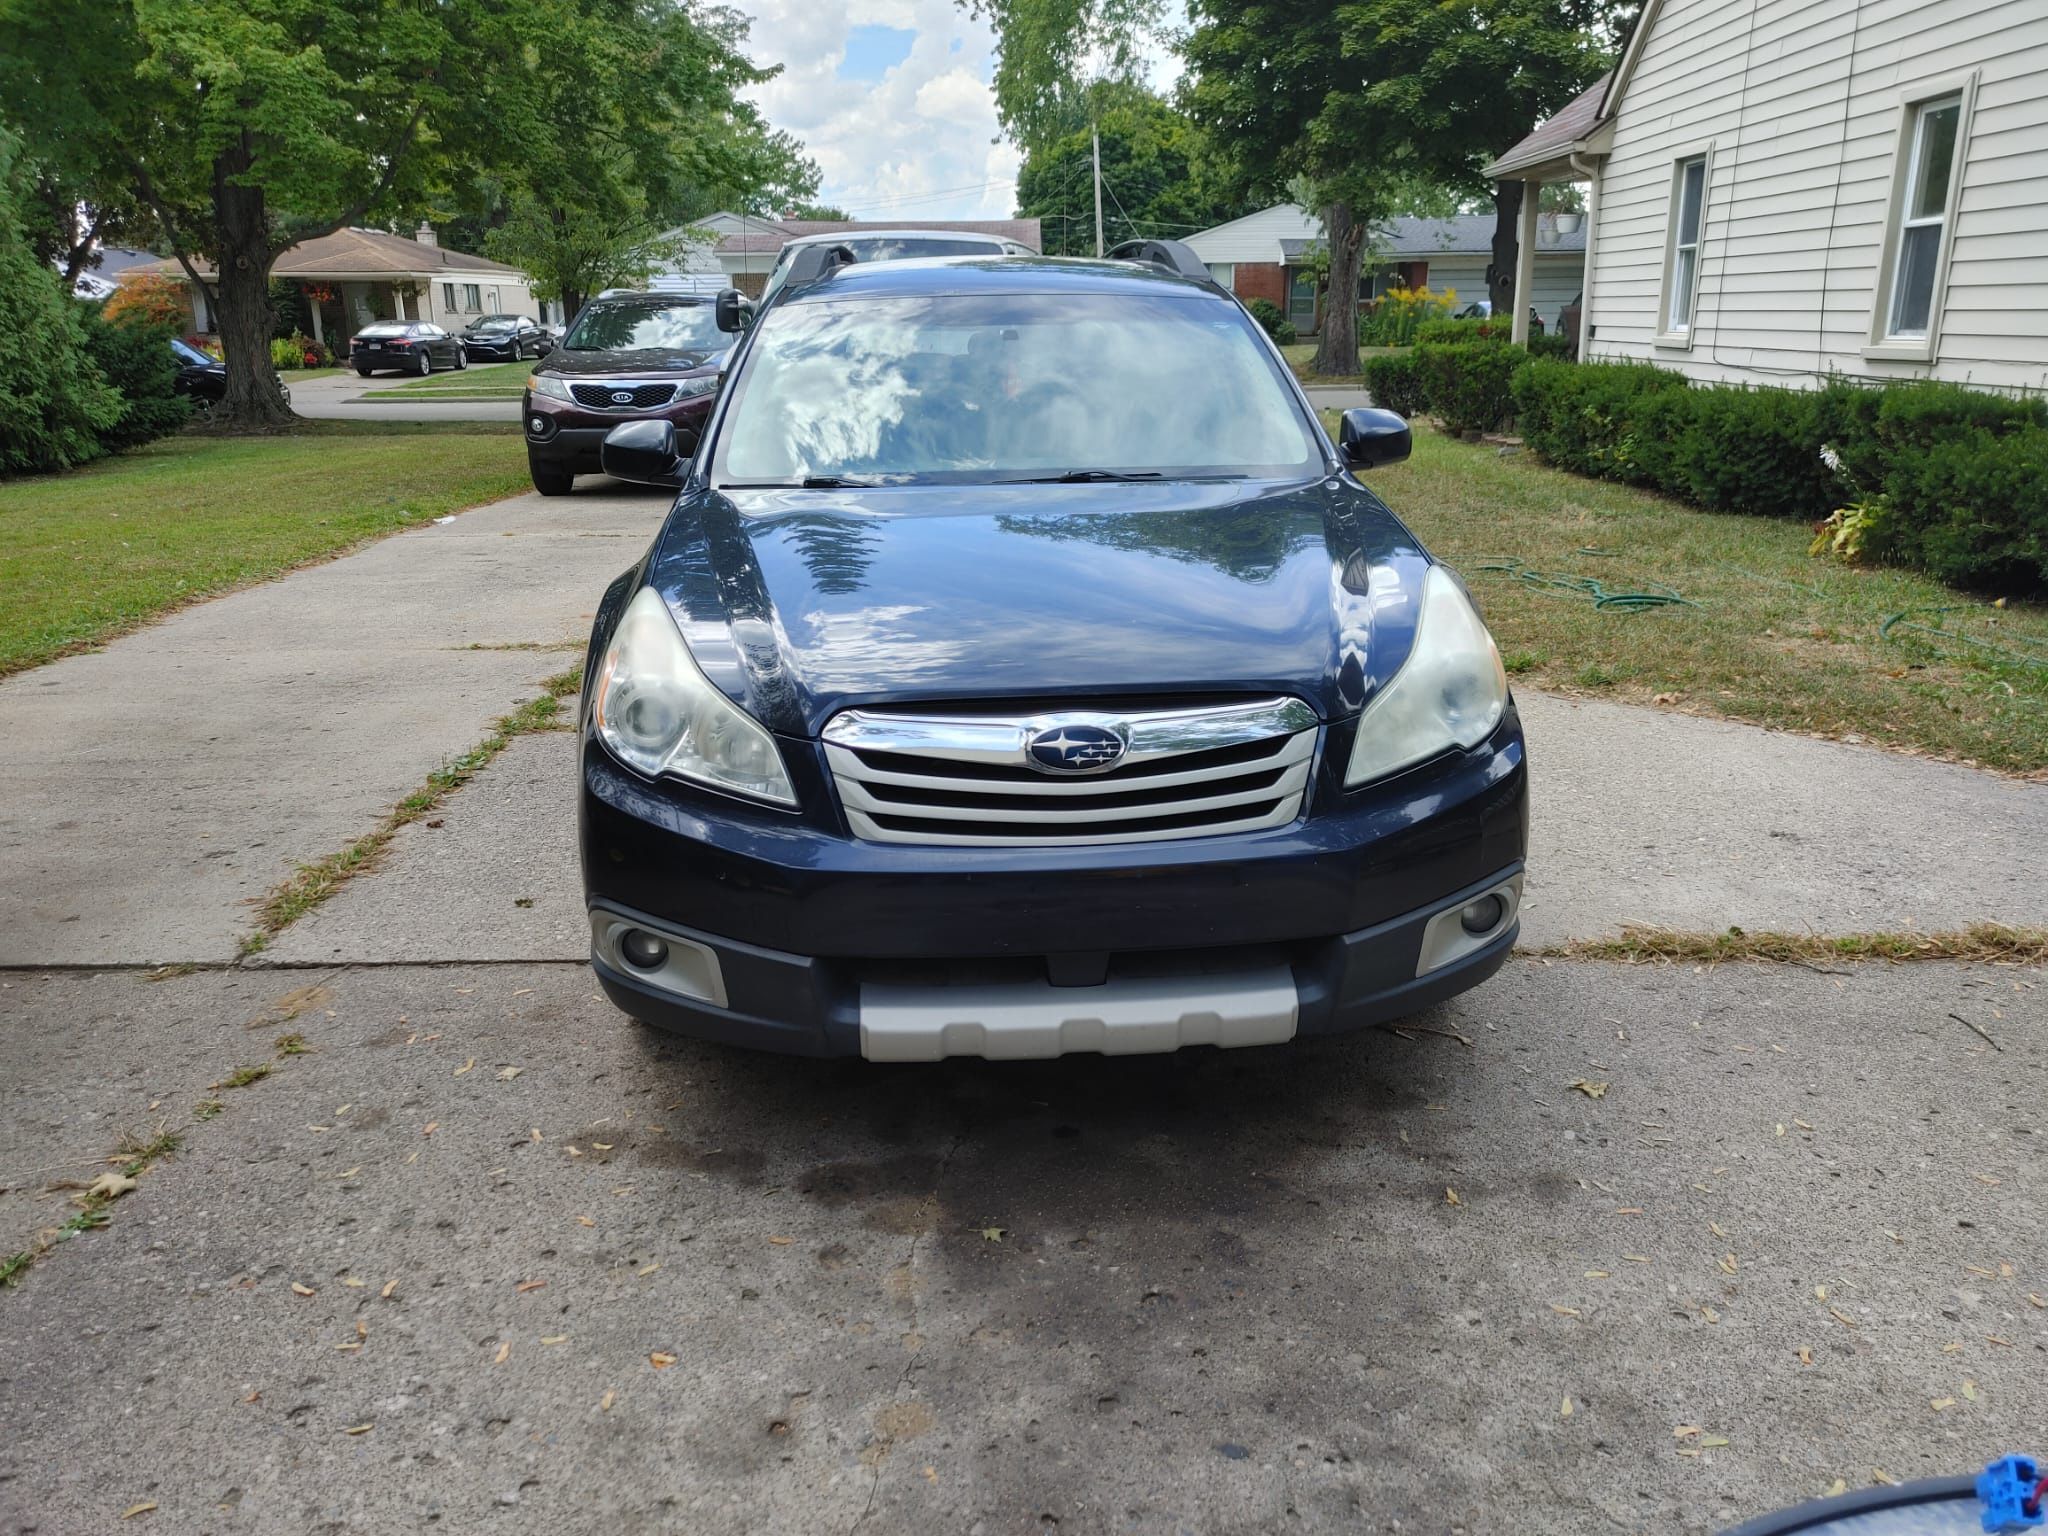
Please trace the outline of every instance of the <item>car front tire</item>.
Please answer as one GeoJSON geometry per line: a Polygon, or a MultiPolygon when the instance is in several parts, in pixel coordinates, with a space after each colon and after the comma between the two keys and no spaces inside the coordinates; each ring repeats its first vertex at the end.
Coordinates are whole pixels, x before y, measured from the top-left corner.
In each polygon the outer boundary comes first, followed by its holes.
{"type": "Polygon", "coordinates": [[[455,367],[457,371],[465,370],[469,366],[466,349],[459,349],[456,356],[455,367]]]}
{"type": "Polygon", "coordinates": [[[430,353],[423,349],[418,355],[416,371],[419,376],[424,377],[432,373],[432,361],[430,353]]]}
{"type": "Polygon", "coordinates": [[[570,494],[573,489],[574,475],[558,466],[535,460],[530,457],[529,464],[531,480],[537,492],[543,496],[561,496],[570,494]]]}

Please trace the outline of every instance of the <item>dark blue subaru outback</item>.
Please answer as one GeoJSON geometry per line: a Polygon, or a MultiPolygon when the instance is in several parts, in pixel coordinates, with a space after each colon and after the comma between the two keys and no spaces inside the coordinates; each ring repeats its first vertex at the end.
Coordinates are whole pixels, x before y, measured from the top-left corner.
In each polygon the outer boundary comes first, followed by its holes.
{"type": "Polygon", "coordinates": [[[581,852],[597,978],[620,1008],[650,1023],[737,1045],[895,1061],[1253,1045],[1375,1025],[1474,986],[1501,966],[1517,933],[1528,812],[1523,737],[1494,644],[1465,591],[1354,473],[1406,456],[1408,429],[1388,412],[1349,411],[1334,448],[1273,345],[1183,247],[1151,242],[1112,262],[972,258],[833,265],[829,254],[795,277],[743,336],[693,458],[681,460],[667,422],[626,425],[604,447],[610,473],[680,488],[654,545],[603,597],[588,656],[581,742],[581,852]]]}

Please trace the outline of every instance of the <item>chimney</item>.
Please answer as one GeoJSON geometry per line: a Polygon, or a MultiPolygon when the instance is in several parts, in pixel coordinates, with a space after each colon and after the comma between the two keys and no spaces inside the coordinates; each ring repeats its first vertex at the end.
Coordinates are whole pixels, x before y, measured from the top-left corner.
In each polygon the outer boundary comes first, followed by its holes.
{"type": "Polygon", "coordinates": [[[438,239],[436,233],[430,224],[423,219],[420,223],[416,232],[415,239],[420,244],[432,247],[438,246],[438,239]]]}

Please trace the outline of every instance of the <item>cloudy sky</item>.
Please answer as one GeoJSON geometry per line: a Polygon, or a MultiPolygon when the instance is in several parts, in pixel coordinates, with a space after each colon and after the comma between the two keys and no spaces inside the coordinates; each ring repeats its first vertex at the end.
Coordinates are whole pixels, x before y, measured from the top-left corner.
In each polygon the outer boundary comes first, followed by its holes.
{"type": "Polygon", "coordinates": [[[824,172],[821,198],[863,220],[995,218],[1011,215],[1019,155],[999,134],[990,87],[994,41],[986,24],[971,18],[952,0],[736,0],[753,21],[750,52],[759,63],[781,62],[783,74],[753,93],[771,123],[798,136],[824,172]]]}

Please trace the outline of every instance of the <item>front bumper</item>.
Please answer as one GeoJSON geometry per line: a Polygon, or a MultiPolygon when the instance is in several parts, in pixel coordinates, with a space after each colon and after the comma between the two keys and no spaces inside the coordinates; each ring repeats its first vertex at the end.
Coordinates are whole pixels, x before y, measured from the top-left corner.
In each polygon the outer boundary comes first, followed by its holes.
{"type": "MultiPolygon", "coordinates": [[[[634,1017],[712,1040],[818,1056],[875,1053],[861,1014],[932,996],[903,989],[981,989],[975,1006],[1092,998],[1121,1006],[1120,985],[1178,977],[1179,993],[1199,997],[1201,975],[1218,976],[1217,994],[1243,1004],[1130,1014],[1152,1031],[1110,1040],[1114,1017],[1067,1032],[1058,1049],[1169,1049],[1180,1043],[1244,1043],[1361,1028],[1419,1010],[1482,981],[1502,964],[1519,928],[1512,919],[1477,946],[1417,976],[1430,921],[1519,876],[1527,839],[1526,771],[1518,722],[1512,713],[1491,742],[1451,760],[1359,793],[1319,783],[1307,818],[1271,831],[1170,842],[1038,849],[911,846],[858,842],[843,830],[666,782],[653,786],[618,766],[592,738],[583,742],[581,845],[587,902],[598,924],[606,915],[709,955],[719,988],[686,996],[634,974],[614,947],[598,946],[592,963],[608,995],[634,1017]],[[1290,1029],[1271,1022],[1273,986],[1292,989],[1290,1029]]],[[[802,743],[784,742],[785,758],[807,805],[830,799],[822,766],[802,743]]],[[[1348,760],[1348,732],[1332,727],[1324,756],[1326,772],[1348,760]]],[[[957,1032],[968,1054],[1047,1054],[975,1048],[972,1029],[957,1032]]]]}
{"type": "Polygon", "coordinates": [[[685,455],[693,453],[716,395],[708,393],[648,410],[594,410],[527,389],[522,400],[522,421],[530,459],[577,473],[600,473],[602,443],[613,428],[630,421],[665,418],[674,424],[679,448],[685,455]]]}

